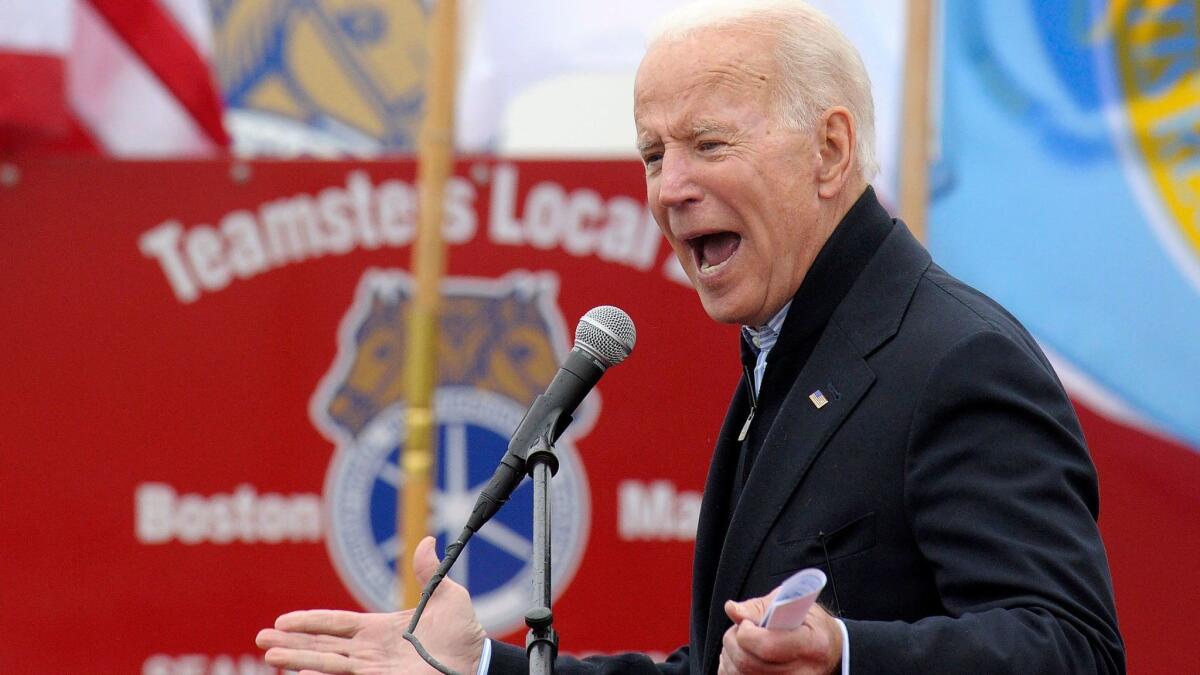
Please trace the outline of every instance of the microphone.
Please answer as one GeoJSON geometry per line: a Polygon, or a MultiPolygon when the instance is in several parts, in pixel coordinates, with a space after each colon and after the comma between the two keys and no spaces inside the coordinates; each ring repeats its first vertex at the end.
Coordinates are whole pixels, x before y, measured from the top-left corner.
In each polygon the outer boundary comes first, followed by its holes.
{"type": "Polygon", "coordinates": [[[536,398],[513,434],[506,453],[493,476],[481,493],[466,526],[473,532],[490,519],[508,499],[524,477],[528,450],[542,438],[550,446],[557,440],[573,419],[572,414],[608,368],[622,362],[631,352],[636,340],[636,332],[633,322],[623,310],[612,306],[600,306],[588,311],[581,319],[576,329],[575,344],[544,393],[536,398]]]}
{"type": "Polygon", "coordinates": [[[572,420],[572,414],[607,369],[622,362],[630,353],[637,339],[633,322],[623,310],[612,306],[600,306],[588,311],[577,326],[574,346],[544,393],[535,399],[511,438],[506,454],[480,495],[467,522],[457,540],[447,546],[445,556],[423,590],[403,637],[410,643],[426,663],[440,672],[454,675],[454,671],[443,665],[426,650],[415,635],[417,625],[431,596],[474,533],[504,505],[525,476],[528,451],[534,446],[553,445],[572,420]]]}

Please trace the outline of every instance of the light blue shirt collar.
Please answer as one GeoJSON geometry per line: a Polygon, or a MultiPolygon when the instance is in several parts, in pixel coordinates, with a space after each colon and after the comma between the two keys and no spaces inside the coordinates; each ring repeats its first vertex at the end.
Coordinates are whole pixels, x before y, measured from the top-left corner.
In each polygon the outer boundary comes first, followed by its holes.
{"type": "Polygon", "coordinates": [[[790,300],[763,326],[756,328],[743,325],[741,331],[743,339],[753,348],[757,355],[754,371],[754,390],[759,392],[767,363],[767,357],[777,340],[781,329],[791,305],[790,300]]]}

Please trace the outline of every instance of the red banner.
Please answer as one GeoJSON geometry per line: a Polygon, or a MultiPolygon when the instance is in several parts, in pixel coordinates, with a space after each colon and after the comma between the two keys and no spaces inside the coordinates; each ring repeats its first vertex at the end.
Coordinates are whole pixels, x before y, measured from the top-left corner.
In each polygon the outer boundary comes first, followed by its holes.
{"type": "MultiPolygon", "coordinates": [[[[403,443],[403,355],[417,194],[412,163],[39,161],[0,165],[0,316],[4,317],[0,526],[0,672],[269,673],[252,639],[281,612],[304,608],[386,609],[394,603],[396,501],[404,486],[396,458],[403,443]]],[[[483,158],[461,162],[446,194],[448,265],[438,362],[438,474],[429,530],[456,535],[525,407],[547,384],[570,345],[576,320],[593,306],[612,303],[632,315],[640,336],[631,358],[605,376],[558,447],[563,466],[554,482],[556,623],[566,652],[667,651],[686,641],[692,538],[709,454],[738,372],[735,330],[711,323],[684,282],[645,207],[641,168],[629,162],[502,162],[483,158]]],[[[1157,635],[1188,630],[1186,579],[1197,535],[1172,487],[1195,484],[1194,456],[1163,443],[1160,463],[1129,454],[1145,440],[1085,410],[1082,417],[1101,473],[1104,531],[1130,654],[1152,654],[1157,635]],[[1167,449],[1178,455],[1187,472],[1167,468],[1167,449]]],[[[490,634],[520,642],[529,595],[530,490],[527,484],[468,547],[455,572],[470,588],[490,634]]]]}
{"type": "MultiPolygon", "coordinates": [[[[403,441],[402,356],[417,194],[412,163],[138,163],[41,161],[8,168],[0,197],[5,333],[3,544],[3,672],[238,672],[262,662],[252,636],[284,610],[315,607],[384,609],[393,602],[396,496],[403,487],[395,457],[403,441]]],[[[439,470],[430,531],[461,530],[470,494],[489,476],[525,406],[545,388],[570,344],[577,319],[594,305],[613,304],[630,313],[641,333],[632,357],[606,375],[558,447],[564,465],[554,483],[556,617],[566,651],[669,650],[686,641],[691,543],[709,452],[737,373],[736,344],[732,329],[715,328],[679,277],[644,203],[640,166],[628,163],[508,163],[465,160],[447,191],[448,276],[439,360],[439,470]],[[632,597],[644,604],[636,632],[628,631],[632,597]]],[[[522,617],[528,603],[529,485],[475,538],[456,569],[472,590],[490,633],[523,640],[522,617]]]]}

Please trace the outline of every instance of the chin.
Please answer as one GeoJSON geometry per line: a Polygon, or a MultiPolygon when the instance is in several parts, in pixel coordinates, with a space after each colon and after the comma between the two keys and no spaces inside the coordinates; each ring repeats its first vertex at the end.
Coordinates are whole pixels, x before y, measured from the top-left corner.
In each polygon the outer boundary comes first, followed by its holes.
{"type": "Polygon", "coordinates": [[[711,298],[701,293],[701,302],[704,309],[711,319],[718,323],[733,324],[743,324],[747,322],[746,312],[741,308],[739,308],[724,300],[711,298]]]}

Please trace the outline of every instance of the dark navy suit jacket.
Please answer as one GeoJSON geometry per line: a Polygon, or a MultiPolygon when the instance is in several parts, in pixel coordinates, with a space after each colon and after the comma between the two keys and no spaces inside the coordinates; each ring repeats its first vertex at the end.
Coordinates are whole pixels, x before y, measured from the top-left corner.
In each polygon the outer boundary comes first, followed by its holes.
{"type": "MultiPolygon", "coordinates": [[[[851,673],[1021,673],[1124,673],[1124,660],[1105,553],[1096,524],[1098,501],[1097,480],[1074,411],[1050,365],[1030,335],[999,305],[941,270],[900,222],[887,220],[888,233],[835,310],[762,437],[746,482],[732,490],[742,447],[737,438],[749,407],[745,387],[739,384],[713,454],[700,517],[694,559],[690,643],[661,664],[635,654],[578,660],[559,658],[556,673],[715,673],[723,634],[730,624],[722,608],[724,601],[764,595],[796,569],[819,566],[831,578],[820,599],[848,625],[851,673]],[[818,389],[829,402],[818,408],[809,397],[818,389]]],[[[490,673],[524,673],[523,649],[496,644],[490,673]]],[[[868,190],[865,218],[889,218],[868,190]]],[[[788,349],[786,329],[775,349],[788,349]]]]}

